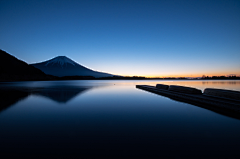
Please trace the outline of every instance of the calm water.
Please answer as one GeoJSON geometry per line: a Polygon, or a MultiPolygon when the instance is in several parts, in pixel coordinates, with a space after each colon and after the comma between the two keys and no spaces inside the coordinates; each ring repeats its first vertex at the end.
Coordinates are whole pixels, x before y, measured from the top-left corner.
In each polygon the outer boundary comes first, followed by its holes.
{"type": "Polygon", "coordinates": [[[140,84],[154,85],[160,83],[189,86],[195,87],[204,90],[204,88],[221,88],[240,91],[240,81],[165,81],[161,80],[157,81],[128,80],[110,81],[89,81],[69,81],[23,82],[0,83],[0,88],[5,88],[12,91],[0,91],[1,95],[0,104],[0,150],[1,158],[17,157],[52,158],[94,157],[125,158],[141,157],[150,158],[158,157],[171,158],[240,158],[240,120],[199,107],[189,104],[177,101],[135,88],[135,85],[140,84]]]}

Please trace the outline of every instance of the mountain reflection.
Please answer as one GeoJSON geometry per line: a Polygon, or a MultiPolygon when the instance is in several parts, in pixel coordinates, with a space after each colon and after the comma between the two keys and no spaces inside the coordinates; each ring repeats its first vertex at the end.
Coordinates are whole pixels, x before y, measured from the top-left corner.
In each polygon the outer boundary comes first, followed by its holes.
{"type": "Polygon", "coordinates": [[[21,100],[27,97],[28,95],[29,97],[29,93],[27,92],[16,90],[4,90],[0,89],[0,112],[11,106],[21,100]]]}
{"type": "Polygon", "coordinates": [[[0,112],[9,107],[24,99],[30,95],[37,95],[46,97],[56,102],[61,103],[66,103],[78,95],[82,94],[83,93],[92,88],[92,87],[69,86],[64,85],[66,86],[59,86],[39,87],[14,87],[16,88],[10,87],[5,87],[0,89],[0,97],[1,95],[0,102],[0,112]]]}
{"type": "Polygon", "coordinates": [[[64,86],[60,87],[49,87],[40,89],[36,91],[32,92],[32,94],[37,95],[43,96],[48,98],[54,101],[61,103],[66,103],[68,102],[72,99],[79,94],[81,94],[91,88],[87,87],[79,87],[67,86],[64,86]]]}

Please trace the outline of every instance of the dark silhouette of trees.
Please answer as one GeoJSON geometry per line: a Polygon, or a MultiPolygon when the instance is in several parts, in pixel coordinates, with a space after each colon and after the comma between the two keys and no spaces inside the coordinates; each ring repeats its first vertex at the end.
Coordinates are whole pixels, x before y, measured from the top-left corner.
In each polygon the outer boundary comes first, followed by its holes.
{"type": "Polygon", "coordinates": [[[237,75],[227,76],[213,76],[211,77],[203,75],[202,78],[203,79],[240,79],[240,77],[235,76],[237,75]]]}

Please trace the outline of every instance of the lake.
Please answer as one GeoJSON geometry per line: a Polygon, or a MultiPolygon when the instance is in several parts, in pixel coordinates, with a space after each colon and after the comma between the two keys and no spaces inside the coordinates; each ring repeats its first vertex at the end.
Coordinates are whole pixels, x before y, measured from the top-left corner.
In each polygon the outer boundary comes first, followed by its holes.
{"type": "Polygon", "coordinates": [[[76,80],[72,81],[39,81],[17,82],[5,82],[0,83],[0,93],[1,97],[0,102],[0,150],[1,158],[19,157],[44,158],[98,158],[102,157],[109,158],[195,158],[238,158],[240,155],[240,120],[234,117],[218,113],[213,111],[189,104],[177,101],[136,88],[135,85],[155,85],[159,83],[171,85],[178,85],[194,87],[203,90],[206,88],[217,88],[235,90],[240,91],[240,80],[137,80],[76,80]]]}

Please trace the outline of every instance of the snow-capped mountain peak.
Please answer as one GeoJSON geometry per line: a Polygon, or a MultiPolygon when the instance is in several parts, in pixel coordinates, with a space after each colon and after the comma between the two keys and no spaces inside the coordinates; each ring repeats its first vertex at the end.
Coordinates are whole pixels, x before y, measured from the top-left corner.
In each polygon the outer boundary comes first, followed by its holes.
{"type": "Polygon", "coordinates": [[[76,65],[78,64],[67,57],[65,56],[58,56],[48,61],[45,65],[46,66],[50,64],[53,64],[57,63],[61,65],[62,66],[65,64],[71,64],[75,66],[76,65]]]}
{"type": "Polygon", "coordinates": [[[102,72],[99,72],[92,70],[77,63],[65,56],[58,56],[49,60],[38,63],[32,64],[31,65],[39,69],[46,74],[60,77],[67,76],[92,76],[97,78],[101,77],[105,77],[114,76],[111,74],[106,73],[102,72]]]}

